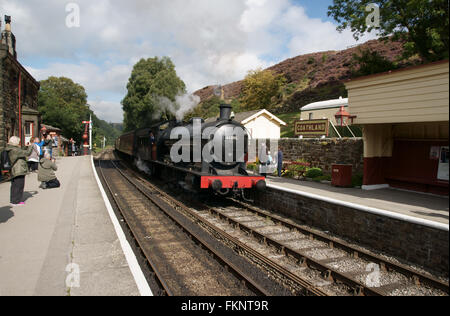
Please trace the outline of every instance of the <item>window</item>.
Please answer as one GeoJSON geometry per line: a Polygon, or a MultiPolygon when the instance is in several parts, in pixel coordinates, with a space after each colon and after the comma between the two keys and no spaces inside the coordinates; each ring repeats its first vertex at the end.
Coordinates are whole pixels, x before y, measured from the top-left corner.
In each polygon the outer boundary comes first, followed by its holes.
{"type": "Polygon", "coordinates": [[[309,120],[313,120],[313,113],[309,113],[309,120]]]}
{"type": "Polygon", "coordinates": [[[26,122],[25,125],[25,136],[32,136],[33,134],[33,122],[26,122]]]}

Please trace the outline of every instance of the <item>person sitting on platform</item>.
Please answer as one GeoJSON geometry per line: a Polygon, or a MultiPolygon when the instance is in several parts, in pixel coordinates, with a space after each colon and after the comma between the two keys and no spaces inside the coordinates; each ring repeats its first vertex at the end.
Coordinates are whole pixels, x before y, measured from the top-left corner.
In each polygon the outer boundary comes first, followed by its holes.
{"type": "Polygon", "coordinates": [[[38,181],[42,181],[40,188],[45,189],[60,188],[60,183],[55,174],[55,171],[57,171],[57,166],[54,159],[51,159],[51,156],[49,152],[46,152],[41,160],[40,160],[38,172],[38,181]]]}

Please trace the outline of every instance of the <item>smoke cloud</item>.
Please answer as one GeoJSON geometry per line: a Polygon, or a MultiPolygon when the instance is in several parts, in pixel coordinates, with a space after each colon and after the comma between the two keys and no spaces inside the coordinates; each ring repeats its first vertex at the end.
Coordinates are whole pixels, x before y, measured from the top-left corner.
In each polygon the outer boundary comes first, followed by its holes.
{"type": "Polygon", "coordinates": [[[156,97],[158,110],[154,113],[153,118],[155,120],[159,119],[163,113],[170,113],[174,115],[178,121],[181,121],[187,113],[197,107],[201,100],[198,96],[190,94],[181,94],[176,96],[174,103],[166,97],[156,97]]]}
{"type": "Polygon", "coordinates": [[[143,172],[148,175],[151,175],[151,171],[148,167],[145,162],[140,159],[142,158],[139,158],[135,163],[136,167],[142,172],[143,172]]]}

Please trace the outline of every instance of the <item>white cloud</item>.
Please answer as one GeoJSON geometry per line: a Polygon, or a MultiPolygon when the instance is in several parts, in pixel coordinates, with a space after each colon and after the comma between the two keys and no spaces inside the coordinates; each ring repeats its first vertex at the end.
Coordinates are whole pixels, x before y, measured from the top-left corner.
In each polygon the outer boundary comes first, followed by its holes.
{"type": "Polygon", "coordinates": [[[74,63],[60,63],[51,63],[44,68],[40,68],[26,67],[29,72],[38,80],[44,80],[51,76],[62,77],[66,77],[71,79],[75,82],[80,84],[86,89],[88,93],[94,93],[98,91],[104,91],[125,94],[127,81],[131,73],[132,65],[113,65],[109,67],[104,65],[98,65],[86,62],[74,63]]]}
{"type": "Polygon", "coordinates": [[[17,39],[18,56],[37,79],[45,79],[51,75],[69,77],[83,85],[101,115],[117,118],[121,115],[120,101],[125,95],[127,82],[133,65],[141,58],[157,56],[170,56],[175,64],[179,75],[185,82],[190,92],[210,84],[227,83],[242,79],[249,70],[267,67],[286,58],[322,50],[343,49],[356,43],[349,32],[338,33],[334,24],[307,16],[303,7],[296,5],[290,0],[169,0],[131,0],[127,1],[99,0],[75,0],[80,8],[80,28],[67,28],[65,24],[67,13],[65,9],[66,2],[58,0],[25,0],[18,2],[0,0],[1,12],[13,16],[13,30],[17,39]]]}
{"type": "Polygon", "coordinates": [[[117,102],[106,101],[100,100],[90,100],[88,102],[91,108],[98,117],[108,122],[112,122],[114,123],[122,121],[123,117],[123,113],[121,104],[117,102]]]}

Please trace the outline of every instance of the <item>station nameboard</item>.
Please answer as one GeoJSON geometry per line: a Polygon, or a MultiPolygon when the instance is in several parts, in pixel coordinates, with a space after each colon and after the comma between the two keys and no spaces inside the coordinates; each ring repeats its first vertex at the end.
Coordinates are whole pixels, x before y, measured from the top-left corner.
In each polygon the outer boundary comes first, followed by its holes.
{"type": "Polygon", "coordinates": [[[300,136],[329,136],[329,120],[327,119],[323,119],[321,120],[296,121],[295,124],[295,134],[297,137],[300,136]]]}

